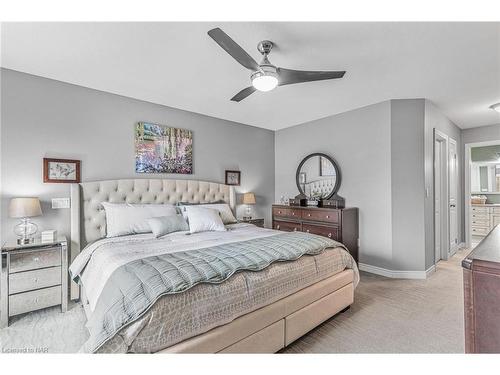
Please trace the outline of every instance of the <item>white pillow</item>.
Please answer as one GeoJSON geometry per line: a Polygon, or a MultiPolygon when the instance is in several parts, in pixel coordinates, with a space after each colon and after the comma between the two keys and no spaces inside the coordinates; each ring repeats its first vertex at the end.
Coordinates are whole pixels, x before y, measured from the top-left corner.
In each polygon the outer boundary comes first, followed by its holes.
{"type": "Polygon", "coordinates": [[[219,204],[203,204],[202,207],[206,208],[210,208],[218,210],[222,220],[224,224],[232,224],[237,222],[237,220],[234,216],[231,209],[227,203],[223,203],[219,204]]]}
{"type": "Polygon", "coordinates": [[[182,215],[187,219],[187,213],[186,208],[194,206],[198,207],[209,208],[214,209],[218,211],[224,224],[229,224],[236,223],[237,221],[233,214],[231,209],[227,203],[210,203],[208,204],[203,203],[199,204],[189,205],[184,205],[180,206],[182,215]]]}
{"type": "Polygon", "coordinates": [[[146,219],[154,217],[176,215],[177,212],[175,206],[168,204],[139,204],[117,203],[101,202],[106,212],[106,219],[107,237],[113,237],[138,233],[145,233],[152,231],[146,219]]]}
{"type": "Polygon", "coordinates": [[[189,229],[190,233],[194,233],[208,231],[226,231],[226,229],[219,214],[219,211],[215,209],[202,207],[198,206],[186,206],[186,213],[188,218],[189,224],[189,229]]]}

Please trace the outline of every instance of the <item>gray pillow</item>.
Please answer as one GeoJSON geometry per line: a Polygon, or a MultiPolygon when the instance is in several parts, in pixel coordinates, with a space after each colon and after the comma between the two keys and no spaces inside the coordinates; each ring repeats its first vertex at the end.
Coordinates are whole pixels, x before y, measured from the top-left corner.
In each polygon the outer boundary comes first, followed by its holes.
{"type": "Polygon", "coordinates": [[[157,217],[149,218],[147,221],[153,233],[156,238],[163,236],[167,234],[179,231],[186,231],[190,229],[186,221],[182,215],[170,215],[168,216],[157,217]]]}

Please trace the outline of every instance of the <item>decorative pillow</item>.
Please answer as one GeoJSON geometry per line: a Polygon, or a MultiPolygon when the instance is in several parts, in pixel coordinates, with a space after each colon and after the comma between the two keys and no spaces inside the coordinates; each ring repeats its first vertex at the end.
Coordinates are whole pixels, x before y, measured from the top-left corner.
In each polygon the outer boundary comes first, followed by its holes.
{"type": "Polygon", "coordinates": [[[220,201],[221,203],[218,202],[214,203],[204,203],[196,204],[184,203],[182,202],[178,204],[184,217],[187,217],[186,208],[190,206],[197,206],[199,207],[216,209],[219,213],[224,224],[229,224],[236,223],[237,221],[233,214],[231,209],[227,203],[220,201]]]}
{"type": "Polygon", "coordinates": [[[156,238],[163,236],[167,234],[179,231],[185,231],[189,230],[189,226],[185,219],[182,215],[171,215],[169,216],[155,217],[147,219],[147,221],[153,233],[156,238]]]}
{"type": "Polygon", "coordinates": [[[189,229],[190,233],[194,233],[206,231],[226,231],[226,229],[219,214],[219,211],[211,208],[206,208],[199,206],[186,206],[186,211],[189,222],[189,229]]]}
{"type": "Polygon", "coordinates": [[[154,217],[177,215],[175,206],[168,204],[136,204],[103,202],[102,204],[106,213],[106,217],[107,237],[113,237],[132,234],[152,232],[147,219],[154,217]]]}

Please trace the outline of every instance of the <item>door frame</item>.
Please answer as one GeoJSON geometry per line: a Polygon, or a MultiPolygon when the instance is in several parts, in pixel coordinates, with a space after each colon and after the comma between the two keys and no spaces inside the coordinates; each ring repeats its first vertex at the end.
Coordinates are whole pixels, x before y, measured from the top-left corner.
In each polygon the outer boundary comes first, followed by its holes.
{"type": "Polygon", "coordinates": [[[458,144],[456,140],[450,137],[448,139],[448,203],[448,219],[449,223],[448,242],[449,243],[448,256],[449,257],[453,256],[456,252],[459,246],[459,231],[461,220],[458,214],[458,206],[460,201],[459,192],[460,177],[458,159],[458,144]],[[456,233],[457,235],[456,240],[452,246],[451,239],[451,211],[450,207],[451,187],[450,178],[451,180],[451,175],[450,160],[449,155],[451,147],[449,146],[452,142],[455,146],[455,172],[456,176],[455,187],[456,191],[455,192],[456,202],[455,200],[456,218],[456,233]]]}
{"type": "MultiPolygon", "coordinates": [[[[441,206],[440,244],[440,249],[441,253],[439,259],[448,260],[450,243],[449,218],[449,165],[448,161],[449,155],[449,146],[448,148],[449,137],[444,133],[434,128],[433,147],[433,187],[434,191],[433,208],[433,214],[434,230],[436,230],[437,225],[435,217],[436,207],[435,196],[436,182],[436,142],[440,142],[442,144],[441,153],[441,206]]],[[[434,262],[436,265],[436,242],[435,244],[436,234],[434,236],[434,262]]]]}
{"type": "Polygon", "coordinates": [[[491,141],[473,142],[464,144],[464,178],[465,182],[464,191],[464,205],[465,227],[465,244],[467,248],[471,248],[471,225],[470,218],[471,204],[470,200],[471,190],[471,180],[470,176],[471,170],[471,148],[475,147],[479,147],[495,145],[500,145],[500,139],[491,141]]]}

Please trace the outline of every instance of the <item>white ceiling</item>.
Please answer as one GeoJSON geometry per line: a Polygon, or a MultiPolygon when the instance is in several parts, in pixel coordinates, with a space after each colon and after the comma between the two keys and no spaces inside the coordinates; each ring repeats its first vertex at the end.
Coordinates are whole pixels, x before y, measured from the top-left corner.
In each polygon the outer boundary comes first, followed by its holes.
{"type": "Polygon", "coordinates": [[[1,66],[16,70],[139,99],[269,129],[279,129],[393,98],[427,98],[434,102],[449,118],[463,129],[500,122],[500,115],[487,107],[500,101],[500,23],[259,23],[3,23],[1,66]],[[344,79],[299,84],[280,87],[268,93],[256,93],[239,103],[229,101],[233,95],[250,84],[248,71],[236,62],[206,34],[212,27],[220,27],[253,56],[259,62],[261,57],[255,47],[260,40],[269,39],[277,44],[269,58],[275,65],[292,69],[319,70],[347,70],[344,79]]]}

